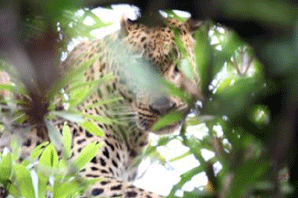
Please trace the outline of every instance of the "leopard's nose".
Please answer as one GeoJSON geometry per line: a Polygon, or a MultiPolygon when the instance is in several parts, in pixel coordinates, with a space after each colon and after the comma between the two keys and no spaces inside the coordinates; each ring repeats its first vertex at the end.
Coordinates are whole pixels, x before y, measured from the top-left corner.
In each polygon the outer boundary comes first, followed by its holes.
{"type": "Polygon", "coordinates": [[[166,97],[162,97],[157,99],[150,105],[150,108],[151,110],[159,115],[163,115],[167,113],[171,110],[175,108],[176,107],[176,103],[175,103],[166,97]]]}

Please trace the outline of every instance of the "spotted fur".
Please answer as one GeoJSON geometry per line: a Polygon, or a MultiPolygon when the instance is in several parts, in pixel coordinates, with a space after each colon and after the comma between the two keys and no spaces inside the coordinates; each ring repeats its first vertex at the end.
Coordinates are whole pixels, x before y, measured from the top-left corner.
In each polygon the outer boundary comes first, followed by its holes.
{"type": "MultiPolygon", "coordinates": [[[[125,197],[151,198],[160,196],[139,188],[130,183],[136,178],[138,168],[131,166],[135,159],[144,149],[148,143],[148,136],[154,123],[165,114],[174,110],[186,114],[189,108],[185,102],[176,97],[168,96],[161,92],[154,90],[149,91],[138,86],[138,79],[130,75],[128,69],[124,65],[141,59],[143,64],[159,74],[172,83],[196,97],[200,95],[194,79],[188,79],[176,64],[182,59],[182,55],[176,44],[175,37],[176,32],[184,45],[194,67],[193,47],[195,42],[192,36],[193,31],[198,28],[198,24],[189,19],[183,23],[174,19],[168,20],[166,27],[156,27],[150,28],[136,22],[123,18],[121,22],[121,30],[115,34],[103,40],[87,41],[80,44],[69,54],[67,59],[61,65],[61,74],[66,75],[78,65],[84,63],[100,54],[99,58],[86,70],[83,77],[85,81],[96,80],[112,72],[115,78],[109,82],[102,84],[83,102],[77,106],[77,110],[93,116],[104,116],[119,121],[119,123],[107,123],[95,121],[96,125],[104,131],[104,137],[97,137],[76,123],[62,119],[55,120],[54,125],[62,132],[63,123],[67,122],[73,136],[72,149],[73,154],[70,160],[74,160],[84,147],[92,142],[104,142],[97,155],[80,173],[81,177],[94,178],[103,178],[100,182],[96,183],[84,196],[114,197],[118,196],[125,197]],[[99,105],[95,107],[91,105],[110,98],[119,97],[123,98],[112,103],[99,105]],[[129,60],[122,60],[127,56],[129,60]]],[[[44,140],[38,133],[39,129],[34,128],[32,133],[23,144],[25,154],[29,154],[32,149],[44,140]]],[[[171,133],[181,125],[180,121],[153,132],[159,134],[171,133]]]]}

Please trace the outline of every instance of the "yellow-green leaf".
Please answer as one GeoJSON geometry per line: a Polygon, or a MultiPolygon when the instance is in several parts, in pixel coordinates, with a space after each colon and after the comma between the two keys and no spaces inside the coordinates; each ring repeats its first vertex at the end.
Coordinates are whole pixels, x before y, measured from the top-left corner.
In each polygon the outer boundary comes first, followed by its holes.
{"type": "Polygon", "coordinates": [[[63,154],[65,158],[69,158],[71,155],[71,145],[72,139],[69,126],[68,126],[65,121],[63,128],[63,154]]]}
{"type": "Polygon", "coordinates": [[[92,143],[86,146],[77,157],[74,161],[73,164],[78,172],[80,170],[95,157],[98,152],[99,148],[102,146],[102,142],[99,143],[93,142],[92,143]]]}
{"type": "Polygon", "coordinates": [[[52,143],[48,145],[43,152],[40,158],[39,163],[39,164],[44,166],[47,167],[57,167],[58,163],[58,157],[57,152],[52,143]]]}
{"type": "Polygon", "coordinates": [[[4,156],[2,156],[2,161],[0,161],[0,171],[1,169],[0,178],[0,183],[4,183],[4,181],[8,181],[6,180],[10,179],[11,172],[12,168],[12,158],[11,153],[8,153],[4,156]]]}
{"type": "Polygon", "coordinates": [[[99,127],[93,122],[89,121],[86,121],[80,124],[83,127],[90,133],[97,136],[102,137],[104,134],[103,130],[99,127]]]}
{"type": "Polygon", "coordinates": [[[183,116],[183,114],[179,112],[173,112],[168,114],[167,114],[161,118],[153,125],[151,129],[154,131],[156,131],[172,124],[177,122],[181,120],[183,116]]]}
{"type": "Polygon", "coordinates": [[[37,146],[32,150],[31,155],[30,155],[32,159],[35,159],[40,156],[40,155],[44,149],[44,147],[48,145],[50,143],[47,141],[45,142],[43,142],[37,146]]]}
{"type": "Polygon", "coordinates": [[[52,123],[48,122],[46,122],[46,125],[48,130],[48,134],[51,141],[55,146],[56,148],[61,149],[62,149],[62,146],[61,135],[59,131],[57,129],[52,123]]]}
{"type": "Polygon", "coordinates": [[[56,184],[55,186],[54,184],[53,197],[58,198],[62,198],[67,197],[72,194],[76,192],[77,192],[80,187],[78,184],[79,183],[73,182],[66,182],[68,183],[64,183],[60,185],[56,184]]]}
{"type": "Polygon", "coordinates": [[[76,113],[65,111],[52,111],[51,113],[55,115],[71,121],[76,122],[80,122],[84,121],[84,117],[81,115],[76,113]]]}
{"type": "Polygon", "coordinates": [[[23,166],[19,164],[15,164],[13,168],[13,169],[15,173],[16,181],[20,190],[22,195],[26,198],[35,198],[35,194],[34,190],[31,176],[29,170],[27,169],[23,166]]]}

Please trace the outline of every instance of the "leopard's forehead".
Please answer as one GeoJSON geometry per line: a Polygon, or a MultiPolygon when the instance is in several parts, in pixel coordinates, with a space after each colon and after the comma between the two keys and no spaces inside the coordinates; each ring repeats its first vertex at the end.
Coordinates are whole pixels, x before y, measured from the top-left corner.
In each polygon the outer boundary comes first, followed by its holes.
{"type": "Polygon", "coordinates": [[[194,43],[194,40],[192,36],[193,32],[190,21],[182,22],[176,19],[167,19],[164,27],[150,27],[140,24],[137,22],[127,20],[123,22],[121,28],[125,35],[125,39],[130,46],[137,50],[141,52],[143,57],[148,59],[160,68],[159,69],[163,71],[167,70],[170,66],[174,62],[181,57],[180,52],[176,44],[178,35],[184,45],[190,56],[192,56],[192,51],[194,43]]]}

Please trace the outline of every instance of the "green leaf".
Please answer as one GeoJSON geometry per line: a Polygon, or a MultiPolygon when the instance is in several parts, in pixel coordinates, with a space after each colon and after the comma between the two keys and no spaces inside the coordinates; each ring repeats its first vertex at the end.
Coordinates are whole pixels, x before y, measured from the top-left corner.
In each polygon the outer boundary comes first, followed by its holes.
{"type": "Polygon", "coordinates": [[[241,39],[237,34],[238,33],[232,32],[234,31],[229,31],[226,36],[224,41],[222,43],[222,51],[218,52],[222,54],[222,59],[223,57],[225,61],[231,60],[230,59],[235,53],[235,52],[239,47],[244,45],[244,43],[241,39]]]}
{"type": "Polygon", "coordinates": [[[195,51],[195,58],[197,66],[197,70],[200,75],[201,83],[201,87],[204,92],[206,92],[209,84],[214,75],[212,66],[212,49],[209,42],[208,33],[210,24],[203,24],[199,31],[194,34],[196,42],[195,48],[194,53],[195,51]]]}
{"type": "Polygon", "coordinates": [[[202,156],[201,153],[201,149],[204,148],[203,141],[200,141],[193,137],[190,138],[186,140],[184,140],[185,144],[186,145],[187,145],[194,156],[200,163],[202,167],[203,166],[205,169],[207,166],[207,164],[205,160],[202,156]]]}
{"type": "Polygon", "coordinates": [[[106,104],[111,104],[115,103],[119,101],[123,101],[124,100],[123,97],[113,97],[113,98],[106,100],[101,100],[99,101],[86,106],[84,109],[88,109],[100,106],[105,104],[108,105],[106,104]]]}
{"type": "MultiPolygon", "coordinates": [[[[59,90],[69,84],[71,84],[72,81],[76,81],[74,80],[85,71],[95,62],[103,55],[100,53],[99,53],[87,61],[80,64],[76,68],[69,71],[68,74],[69,75],[64,75],[64,76],[61,80],[56,82],[52,87],[52,89],[50,90],[48,98],[51,100],[59,93],[59,90]]],[[[80,57],[82,56],[82,57],[88,53],[88,51],[86,52],[81,54],[80,57]]],[[[79,56],[78,59],[79,61],[79,56]]]]}
{"type": "Polygon", "coordinates": [[[174,112],[167,114],[159,119],[152,127],[151,130],[156,131],[161,129],[165,127],[175,123],[181,120],[184,115],[180,112],[174,112]]]}
{"type": "Polygon", "coordinates": [[[265,84],[261,79],[251,78],[246,78],[244,77],[237,80],[233,86],[227,86],[223,88],[218,90],[214,95],[213,100],[206,102],[205,111],[212,114],[226,115],[232,118],[235,116],[237,116],[245,111],[249,108],[250,109],[251,104],[256,98],[262,94],[266,93],[266,88],[265,84]]]}
{"type": "Polygon", "coordinates": [[[7,198],[16,198],[23,197],[19,189],[19,186],[13,184],[9,184],[11,185],[8,185],[7,189],[9,192],[9,196],[8,194],[7,198]]]}
{"type": "Polygon", "coordinates": [[[69,163],[68,160],[64,159],[60,159],[58,167],[60,168],[58,169],[65,169],[69,167],[69,163]]]}
{"type": "Polygon", "coordinates": [[[35,194],[34,190],[31,176],[29,170],[27,169],[23,166],[19,164],[14,164],[13,170],[14,170],[16,181],[18,185],[22,195],[26,198],[35,198],[35,194]]]}
{"type": "Polygon", "coordinates": [[[188,127],[189,126],[197,126],[207,121],[215,119],[213,118],[215,117],[208,115],[196,115],[192,117],[187,117],[186,122],[188,127]]]}
{"type": "Polygon", "coordinates": [[[175,42],[182,55],[183,58],[179,64],[178,62],[178,64],[180,68],[189,79],[196,79],[198,82],[199,75],[196,68],[194,68],[194,65],[190,62],[192,62],[192,58],[190,57],[190,53],[187,49],[181,38],[180,34],[178,31],[174,31],[175,35],[175,42]]]}
{"type": "Polygon", "coordinates": [[[46,146],[50,143],[47,141],[45,142],[43,142],[34,148],[31,153],[30,156],[32,159],[35,159],[40,156],[40,155],[43,151],[45,146],[46,146]]]}
{"type": "Polygon", "coordinates": [[[85,21],[85,18],[90,17],[94,20],[95,23],[96,24],[91,27],[94,29],[105,27],[111,24],[112,23],[105,23],[95,14],[91,11],[89,10],[84,10],[84,12],[85,12],[83,17],[82,17],[85,21]]]}
{"type": "Polygon", "coordinates": [[[84,121],[84,122],[79,125],[83,127],[84,127],[88,132],[96,136],[103,137],[104,135],[104,134],[103,130],[94,123],[95,122],[89,121],[84,121]]]}
{"type": "Polygon", "coordinates": [[[183,159],[181,158],[183,158],[188,156],[192,154],[190,151],[188,151],[183,154],[179,156],[173,158],[168,161],[173,162],[183,159]]]}
{"type": "Polygon", "coordinates": [[[183,100],[188,102],[189,103],[193,102],[192,101],[192,99],[189,94],[185,91],[177,87],[175,84],[164,79],[161,79],[160,82],[164,87],[163,89],[166,90],[165,93],[171,95],[176,96],[183,100]]]}
{"type": "Polygon", "coordinates": [[[51,123],[50,122],[46,122],[46,125],[48,130],[48,134],[51,141],[55,146],[56,148],[60,150],[61,148],[62,150],[62,146],[61,135],[57,128],[51,123]]]}
{"type": "Polygon", "coordinates": [[[38,193],[39,197],[44,197],[46,192],[47,186],[49,179],[48,177],[43,170],[42,167],[47,168],[54,168],[58,167],[58,156],[57,152],[54,147],[52,143],[45,148],[40,157],[39,164],[40,168],[38,171],[38,180],[39,178],[38,185],[38,193]]]}
{"type": "Polygon", "coordinates": [[[14,88],[14,86],[10,84],[0,84],[0,90],[6,90],[12,92],[14,88]]]}
{"type": "Polygon", "coordinates": [[[62,134],[63,132],[63,155],[65,158],[69,158],[70,157],[72,153],[71,149],[71,145],[72,139],[70,129],[66,122],[64,122],[63,130],[62,134]]]}
{"type": "Polygon", "coordinates": [[[85,118],[89,118],[95,121],[97,121],[106,124],[125,124],[125,123],[117,121],[117,120],[109,118],[105,116],[92,115],[83,113],[78,111],[52,111],[50,112],[54,114],[52,115],[55,115],[71,121],[74,122],[78,123],[82,123],[86,122],[85,118]]]}
{"type": "Polygon", "coordinates": [[[163,11],[167,14],[167,18],[173,18],[179,20],[179,21],[184,23],[187,19],[188,18],[182,17],[178,15],[172,10],[165,10],[163,11]]]}
{"type": "Polygon", "coordinates": [[[76,158],[73,162],[72,165],[77,169],[75,170],[79,171],[83,168],[95,157],[98,152],[99,148],[102,146],[102,142],[99,143],[93,142],[92,143],[86,146],[76,158]]]}
{"type": "Polygon", "coordinates": [[[77,183],[79,182],[71,181],[73,182],[67,182],[60,184],[61,183],[56,183],[54,184],[53,193],[53,197],[56,198],[62,198],[67,197],[74,194],[74,193],[78,192],[78,188],[79,190],[81,186],[77,183]]]}
{"type": "Polygon", "coordinates": [[[70,121],[75,122],[82,122],[84,121],[84,117],[81,115],[80,115],[77,113],[66,111],[51,111],[51,114],[58,116],[70,121]]]}
{"type": "Polygon", "coordinates": [[[57,180],[56,179],[54,184],[53,191],[53,197],[56,198],[75,197],[76,197],[80,194],[84,193],[90,186],[95,184],[96,183],[101,181],[103,179],[101,178],[89,178],[88,180],[84,178],[75,178],[70,181],[65,182],[57,180]]]}
{"type": "Polygon", "coordinates": [[[192,179],[192,177],[204,171],[204,168],[201,166],[197,166],[199,167],[196,167],[182,174],[180,177],[181,178],[179,182],[177,183],[179,184],[174,185],[174,186],[171,191],[168,197],[170,198],[175,197],[174,195],[177,190],[181,189],[182,186],[186,183],[192,179]]]}
{"type": "MultiPolygon", "coordinates": [[[[15,161],[19,159],[21,152],[21,144],[19,140],[17,139],[19,138],[12,138],[11,143],[11,148],[13,148],[11,153],[12,159],[12,161],[15,161]]],[[[28,129],[24,129],[24,131],[21,131],[25,133],[26,133],[28,129]]]]}
{"type": "Polygon", "coordinates": [[[19,86],[17,88],[15,85],[9,84],[0,84],[0,90],[6,90],[13,93],[23,94],[27,94],[26,93],[25,89],[19,86]]]}
{"type": "Polygon", "coordinates": [[[49,179],[49,178],[44,175],[43,173],[39,172],[38,175],[38,197],[45,197],[48,183],[49,179]]]}
{"type": "Polygon", "coordinates": [[[204,191],[192,192],[188,192],[184,191],[183,197],[192,198],[207,198],[211,197],[209,198],[214,197],[212,196],[208,193],[204,191]]]}
{"type": "Polygon", "coordinates": [[[168,136],[163,136],[159,138],[158,141],[157,145],[160,146],[164,146],[168,144],[169,142],[175,138],[175,135],[174,137],[168,136]]]}
{"type": "Polygon", "coordinates": [[[4,183],[10,179],[12,168],[12,158],[11,153],[8,153],[4,156],[2,156],[2,160],[0,162],[0,168],[1,172],[0,177],[0,183],[6,184],[4,183]]]}
{"type": "Polygon", "coordinates": [[[113,124],[126,125],[127,123],[119,121],[118,121],[115,119],[110,118],[106,116],[91,115],[82,113],[80,114],[84,116],[87,118],[89,118],[93,120],[94,121],[99,122],[105,124],[113,124]]]}
{"type": "Polygon", "coordinates": [[[44,150],[40,158],[39,163],[41,165],[45,167],[57,167],[58,165],[58,156],[57,152],[52,143],[48,145],[44,150]]]}
{"type": "Polygon", "coordinates": [[[228,188],[227,197],[242,197],[250,190],[259,183],[259,179],[261,179],[265,178],[268,173],[270,163],[264,160],[258,159],[254,159],[238,165],[240,166],[234,168],[234,176],[232,179],[230,187],[228,188]]]}
{"type": "Polygon", "coordinates": [[[106,83],[116,78],[115,77],[112,73],[109,73],[97,80],[87,81],[86,83],[83,79],[83,82],[77,82],[72,84],[74,84],[70,89],[69,87],[68,92],[71,92],[80,88],[86,89],[87,88],[89,92],[89,89],[88,87],[92,86],[91,87],[95,85],[97,88],[100,84],[105,83],[106,83]]]}
{"type": "Polygon", "coordinates": [[[95,90],[98,86],[98,85],[93,83],[93,81],[91,82],[84,83],[83,81],[80,85],[72,87],[75,89],[73,90],[68,90],[70,94],[69,93],[70,97],[69,104],[70,102],[70,107],[74,107],[78,105],[87,99],[95,90]],[[80,87],[82,86],[81,84],[86,84],[85,86],[85,87],[80,87]],[[86,87],[87,86],[88,84],[88,87],[86,87]]]}

